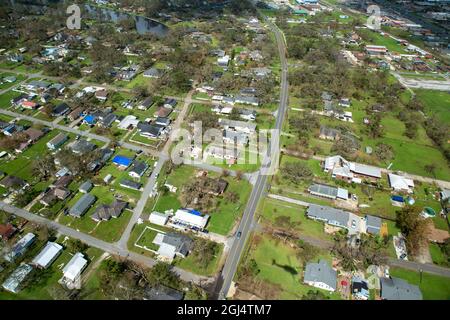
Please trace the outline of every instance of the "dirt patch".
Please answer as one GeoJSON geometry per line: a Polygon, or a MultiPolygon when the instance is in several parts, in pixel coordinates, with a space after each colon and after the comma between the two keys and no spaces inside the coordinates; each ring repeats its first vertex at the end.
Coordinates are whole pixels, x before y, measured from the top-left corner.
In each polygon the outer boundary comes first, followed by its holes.
{"type": "Polygon", "coordinates": [[[237,284],[238,291],[242,290],[249,294],[259,297],[264,300],[272,300],[277,299],[282,291],[282,289],[280,285],[275,284],[264,281],[260,279],[256,279],[251,277],[246,276],[242,276],[237,284]]]}
{"type": "Polygon", "coordinates": [[[434,224],[430,224],[429,229],[428,236],[428,240],[439,243],[444,243],[447,238],[449,238],[450,235],[449,235],[448,231],[440,229],[435,228],[434,224]]]}
{"type": "Polygon", "coordinates": [[[263,299],[257,296],[252,293],[239,289],[238,289],[235,294],[234,297],[235,300],[263,300],[263,299]]]}

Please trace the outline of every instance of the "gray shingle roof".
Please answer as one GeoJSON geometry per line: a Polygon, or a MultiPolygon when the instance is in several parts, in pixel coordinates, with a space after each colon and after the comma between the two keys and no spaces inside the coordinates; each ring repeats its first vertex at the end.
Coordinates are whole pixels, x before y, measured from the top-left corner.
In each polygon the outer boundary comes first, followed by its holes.
{"type": "Polygon", "coordinates": [[[382,223],[382,219],[381,218],[369,215],[368,216],[367,214],[366,219],[367,232],[373,234],[379,234],[381,227],[382,223]]]}
{"type": "Polygon", "coordinates": [[[391,300],[423,300],[422,294],[418,286],[410,284],[404,280],[399,278],[381,278],[381,295],[382,299],[391,300]]]}
{"type": "Polygon", "coordinates": [[[337,281],[337,272],[333,269],[331,267],[325,260],[321,260],[317,263],[309,263],[306,265],[304,279],[305,282],[320,282],[324,283],[329,286],[335,290],[337,281]]]}
{"type": "Polygon", "coordinates": [[[349,214],[348,212],[330,207],[311,204],[307,210],[307,216],[311,218],[324,221],[330,224],[339,226],[347,228],[349,219],[349,214]]]}
{"type": "Polygon", "coordinates": [[[76,217],[81,217],[85,212],[89,210],[89,209],[96,200],[96,199],[93,195],[89,194],[84,194],[77,202],[69,211],[69,214],[76,217]]]}

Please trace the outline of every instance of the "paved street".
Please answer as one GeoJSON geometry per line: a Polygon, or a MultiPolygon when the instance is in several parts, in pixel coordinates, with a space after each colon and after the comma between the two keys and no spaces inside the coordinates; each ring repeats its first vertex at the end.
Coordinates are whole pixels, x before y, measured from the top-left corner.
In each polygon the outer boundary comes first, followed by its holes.
{"type": "MultiPolygon", "coordinates": [[[[267,175],[258,174],[258,175],[238,229],[241,234],[239,241],[234,241],[226,260],[225,264],[217,280],[215,293],[219,299],[224,299],[227,295],[235,274],[247,239],[254,221],[254,215],[260,199],[264,196],[267,183],[267,175]]],[[[280,101],[277,115],[275,128],[281,130],[285,115],[288,103],[288,90],[286,49],[283,35],[279,29],[274,24],[270,23],[269,24],[276,37],[282,68],[281,80],[280,101]]],[[[271,154],[272,160],[266,154],[263,164],[269,164],[278,154],[271,154]]]]}

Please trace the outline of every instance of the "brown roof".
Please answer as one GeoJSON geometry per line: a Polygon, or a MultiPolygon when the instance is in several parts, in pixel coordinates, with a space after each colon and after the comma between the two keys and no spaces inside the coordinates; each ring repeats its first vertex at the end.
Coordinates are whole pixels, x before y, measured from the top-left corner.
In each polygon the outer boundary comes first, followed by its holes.
{"type": "Polygon", "coordinates": [[[16,232],[16,228],[13,225],[9,224],[0,224],[0,238],[3,239],[7,240],[16,232]]]}
{"type": "Polygon", "coordinates": [[[73,180],[72,176],[68,175],[67,175],[60,178],[54,183],[55,187],[64,188],[68,186],[72,181],[73,180]]]}
{"type": "Polygon", "coordinates": [[[162,117],[166,118],[167,117],[171,114],[173,110],[170,108],[166,108],[162,106],[160,107],[159,107],[157,111],[157,115],[158,117],[162,117]]]}
{"type": "Polygon", "coordinates": [[[83,108],[82,107],[78,107],[69,114],[68,117],[74,119],[78,118],[81,114],[83,110],[83,108]]]}
{"type": "Polygon", "coordinates": [[[27,136],[28,134],[29,139],[33,141],[36,141],[43,136],[44,133],[40,130],[32,128],[30,128],[24,131],[24,132],[27,136]]]}
{"type": "Polygon", "coordinates": [[[0,180],[0,185],[6,188],[11,188],[22,187],[26,184],[24,180],[20,178],[13,176],[6,176],[1,182],[0,180]]]}
{"type": "Polygon", "coordinates": [[[54,194],[58,199],[63,200],[71,193],[66,189],[64,188],[55,188],[53,192],[54,192],[54,194]]]}

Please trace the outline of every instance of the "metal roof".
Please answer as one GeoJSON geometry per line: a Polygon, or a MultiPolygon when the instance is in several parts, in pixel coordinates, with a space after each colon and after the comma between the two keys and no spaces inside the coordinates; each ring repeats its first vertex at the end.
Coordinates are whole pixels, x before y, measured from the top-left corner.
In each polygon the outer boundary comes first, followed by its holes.
{"type": "Polygon", "coordinates": [[[312,218],[321,220],[325,221],[330,224],[337,225],[342,227],[347,228],[350,217],[348,212],[330,207],[311,204],[307,210],[307,216],[312,218]]]}
{"type": "Polygon", "coordinates": [[[43,250],[33,259],[32,264],[36,265],[42,268],[47,268],[58,256],[61,252],[62,252],[63,248],[62,246],[56,243],[52,242],[47,242],[47,243],[43,250]]]}
{"type": "Polygon", "coordinates": [[[381,278],[381,295],[382,299],[391,300],[423,300],[422,294],[418,286],[409,284],[408,282],[402,279],[398,278],[381,278]]]}
{"type": "Polygon", "coordinates": [[[79,217],[85,213],[91,206],[96,200],[96,198],[92,195],[87,193],[82,196],[73,207],[69,210],[69,214],[76,217],[79,217]]]}

